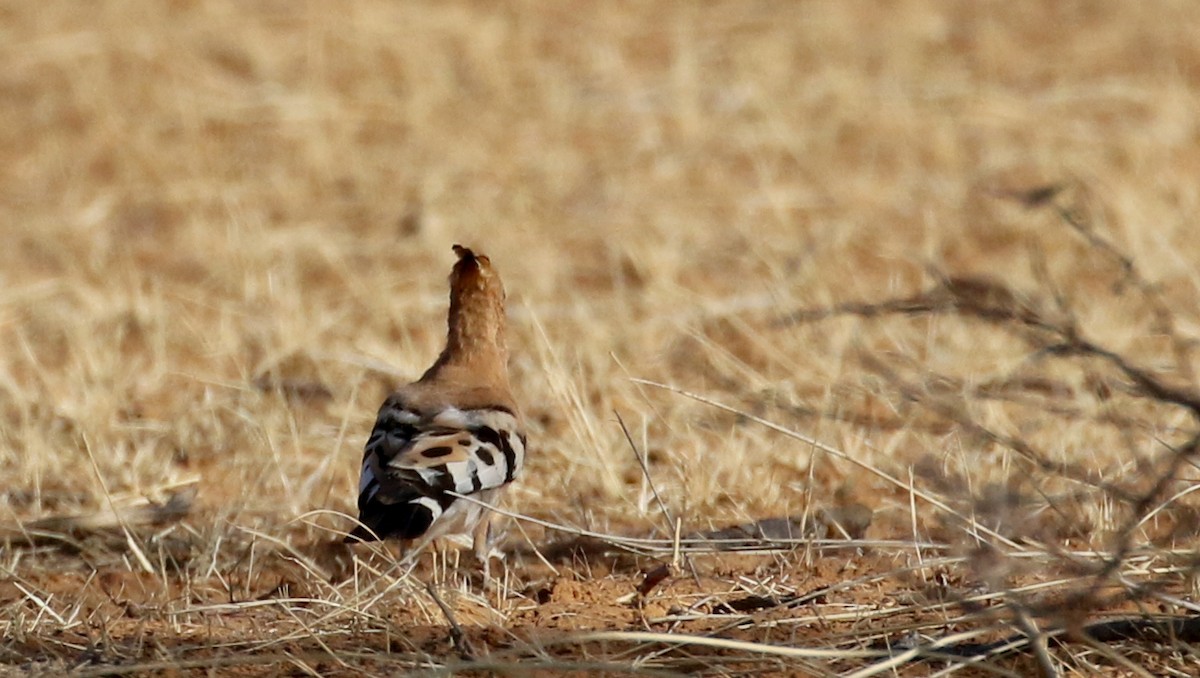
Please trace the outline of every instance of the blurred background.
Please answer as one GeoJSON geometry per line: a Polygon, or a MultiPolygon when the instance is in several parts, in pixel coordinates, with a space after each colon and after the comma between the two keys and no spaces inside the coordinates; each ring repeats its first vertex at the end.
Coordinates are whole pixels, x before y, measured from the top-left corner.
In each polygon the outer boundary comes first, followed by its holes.
{"type": "MultiPolygon", "coordinates": [[[[451,244],[461,241],[493,256],[510,289],[515,377],[533,427],[530,476],[548,473],[574,488],[568,497],[518,488],[514,507],[579,522],[635,522],[648,510],[644,479],[611,414],[623,411],[672,502],[699,522],[793,512],[798,490],[846,490],[846,471],[813,472],[806,447],[781,443],[696,403],[629,382],[640,376],[710,394],[874,458],[906,462],[938,446],[945,429],[920,430],[849,355],[865,349],[981,380],[1019,364],[1025,349],[928,324],[866,325],[856,319],[781,328],[778,320],[795,309],[915,294],[941,274],[994,276],[1017,288],[1037,287],[1042,269],[1077,301],[1079,316],[1119,348],[1156,352],[1143,304],[1113,293],[1113,267],[1048,204],[1086,216],[1088,226],[1138,262],[1195,331],[1200,153],[1200,15],[1193,2],[517,2],[8,2],[0,6],[0,375],[6,514],[22,518],[98,501],[102,489],[144,492],[177,479],[201,477],[200,506],[252,516],[351,506],[359,453],[379,399],[392,385],[417,376],[441,348],[451,244]]],[[[1069,459],[1079,450],[1061,442],[1052,453],[1069,459]]]]}

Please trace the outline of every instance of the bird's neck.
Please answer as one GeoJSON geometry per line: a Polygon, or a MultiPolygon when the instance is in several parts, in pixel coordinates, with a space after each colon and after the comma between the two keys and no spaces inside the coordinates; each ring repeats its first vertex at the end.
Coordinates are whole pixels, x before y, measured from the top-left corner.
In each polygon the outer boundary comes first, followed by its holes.
{"type": "Polygon", "coordinates": [[[466,294],[452,300],[448,321],[448,330],[446,346],[436,362],[422,378],[423,381],[433,378],[450,368],[464,369],[478,380],[501,379],[506,382],[508,354],[505,335],[506,331],[503,303],[496,300],[493,296],[479,290],[472,294],[466,294]]]}

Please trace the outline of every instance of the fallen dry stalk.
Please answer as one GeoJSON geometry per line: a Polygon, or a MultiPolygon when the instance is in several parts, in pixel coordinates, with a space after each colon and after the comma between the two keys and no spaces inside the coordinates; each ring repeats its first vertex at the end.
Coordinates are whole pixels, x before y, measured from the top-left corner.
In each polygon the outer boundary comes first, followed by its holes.
{"type": "Polygon", "coordinates": [[[166,498],[158,502],[146,497],[128,498],[114,498],[111,508],[87,514],[49,517],[27,522],[15,527],[0,527],[0,539],[13,540],[23,540],[31,544],[53,543],[61,540],[66,536],[77,538],[129,528],[161,527],[182,520],[190,513],[198,492],[198,482],[192,481],[185,484],[166,488],[158,492],[166,498]]]}

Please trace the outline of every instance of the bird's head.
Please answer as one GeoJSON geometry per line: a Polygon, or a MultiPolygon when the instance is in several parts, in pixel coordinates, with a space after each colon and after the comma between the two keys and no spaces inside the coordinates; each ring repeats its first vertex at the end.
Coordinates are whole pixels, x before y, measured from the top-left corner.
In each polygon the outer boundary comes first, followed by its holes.
{"type": "Polygon", "coordinates": [[[490,258],[482,254],[477,254],[470,248],[455,244],[452,251],[459,257],[450,274],[450,282],[452,298],[465,296],[482,291],[491,296],[498,296],[502,303],[505,296],[503,286],[492,265],[490,258]]]}

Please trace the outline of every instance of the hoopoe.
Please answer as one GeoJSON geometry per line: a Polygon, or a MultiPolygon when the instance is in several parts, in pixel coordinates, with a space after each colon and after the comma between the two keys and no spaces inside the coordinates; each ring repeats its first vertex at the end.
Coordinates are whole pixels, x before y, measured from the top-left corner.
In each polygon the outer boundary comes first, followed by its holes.
{"type": "Polygon", "coordinates": [[[513,398],[508,377],[504,287],[489,258],[455,244],[458,260],[451,273],[447,344],[438,358],[420,379],[391,394],[382,405],[364,451],[358,496],[359,524],[346,538],[347,542],[397,538],[408,548],[419,548],[436,537],[472,533],[474,553],[487,568],[491,511],[475,503],[447,493],[453,491],[491,505],[522,468],[526,444],[523,423],[513,398]]]}

